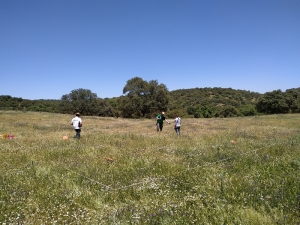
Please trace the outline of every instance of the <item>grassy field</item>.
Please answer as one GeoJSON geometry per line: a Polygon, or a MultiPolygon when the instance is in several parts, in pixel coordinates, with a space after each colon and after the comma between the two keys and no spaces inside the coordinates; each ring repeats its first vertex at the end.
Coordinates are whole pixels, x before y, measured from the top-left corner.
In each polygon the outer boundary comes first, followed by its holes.
{"type": "Polygon", "coordinates": [[[15,139],[0,139],[0,224],[207,224],[239,224],[244,225],[293,224],[300,224],[300,114],[235,118],[191,119],[182,118],[181,136],[177,137],[172,125],[165,123],[163,133],[156,132],[155,120],[90,117],[83,117],[82,139],[78,140],[73,138],[75,134],[70,123],[73,115],[11,111],[0,111],[0,133],[14,135],[15,139]],[[63,140],[63,136],[68,136],[69,140],[63,140]]]}

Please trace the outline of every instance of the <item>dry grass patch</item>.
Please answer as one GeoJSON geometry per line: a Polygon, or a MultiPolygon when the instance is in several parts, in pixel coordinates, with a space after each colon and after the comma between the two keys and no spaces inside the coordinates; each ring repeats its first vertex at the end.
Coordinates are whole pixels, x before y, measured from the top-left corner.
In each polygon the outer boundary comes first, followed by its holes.
{"type": "Polygon", "coordinates": [[[163,132],[156,132],[156,120],[91,117],[83,117],[82,139],[78,140],[73,138],[75,134],[70,123],[73,115],[10,111],[0,111],[0,133],[14,135],[15,139],[0,139],[0,168],[2,172],[0,182],[1,209],[0,222],[4,224],[162,224],[299,224],[300,192],[299,172],[300,168],[300,131],[299,127],[300,115],[280,115],[238,118],[182,119],[182,135],[177,137],[172,125],[165,123],[163,132]],[[63,136],[68,136],[68,140],[63,140],[63,136]]]}

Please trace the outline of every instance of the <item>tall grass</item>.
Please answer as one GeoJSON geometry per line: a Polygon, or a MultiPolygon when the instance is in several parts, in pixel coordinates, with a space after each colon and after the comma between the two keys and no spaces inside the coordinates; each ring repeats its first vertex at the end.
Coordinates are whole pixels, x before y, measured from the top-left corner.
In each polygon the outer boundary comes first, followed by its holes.
{"type": "Polygon", "coordinates": [[[172,125],[165,124],[162,133],[155,132],[155,120],[144,119],[134,120],[117,118],[83,117],[82,139],[77,140],[72,137],[76,134],[69,123],[73,115],[68,115],[28,112],[0,111],[0,133],[14,135],[16,139],[0,139],[0,168],[1,172],[0,187],[0,224],[250,224],[300,224],[300,150],[300,114],[220,119],[182,119],[181,137],[177,137],[172,125]],[[67,135],[69,140],[61,139],[67,135]]]}

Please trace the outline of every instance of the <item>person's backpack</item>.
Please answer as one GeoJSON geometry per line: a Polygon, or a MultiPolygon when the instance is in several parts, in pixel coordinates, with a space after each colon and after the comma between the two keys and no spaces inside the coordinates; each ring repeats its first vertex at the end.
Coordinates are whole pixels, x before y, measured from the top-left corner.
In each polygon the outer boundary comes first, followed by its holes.
{"type": "Polygon", "coordinates": [[[159,113],[156,118],[156,119],[161,120],[161,115],[159,113]]]}

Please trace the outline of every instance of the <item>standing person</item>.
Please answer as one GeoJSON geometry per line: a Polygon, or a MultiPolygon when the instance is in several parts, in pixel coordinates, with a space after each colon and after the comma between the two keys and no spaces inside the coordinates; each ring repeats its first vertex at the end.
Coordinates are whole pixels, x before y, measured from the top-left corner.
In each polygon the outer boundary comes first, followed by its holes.
{"type": "Polygon", "coordinates": [[[156,127],[157,125],[157,131],[162,131],[163,127],[163,123],[164,119],[168,124],[170,124],[168,120],[166,119],[165,114],[163,111],[160,115],[159,113],[156,118],[157,120],[156,127]]]}
{"type": "Polygon", "coordinates": [[[176,126],[174,128],[176,132],[176,133],[179,137],[180,134],[180,132],[181,118],[177,115],[179,114],[175,114],[174,126],[176,126]]]}
{"type": "Polygon", "coordinates": [[[80,135],[82,124],[82,119],[80,117],[80,113],[76,113],[76,116],[72,119],[71,124],[76,132],[76,138],[79,139],[80,139],[80,135]]]}

